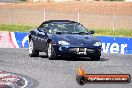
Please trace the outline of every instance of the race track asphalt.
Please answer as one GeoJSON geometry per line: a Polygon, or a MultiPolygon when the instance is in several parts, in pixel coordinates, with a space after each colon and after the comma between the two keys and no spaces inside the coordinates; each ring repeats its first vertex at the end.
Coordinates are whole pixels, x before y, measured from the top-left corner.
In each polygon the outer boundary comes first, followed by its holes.
{"type": "Polygon", "coordinates": [[[23,75],[29,78],[32,85],[30,88],[132,88],[132,82],[128,84],[87,84],[83,86],[78,85],[76,81],[76,76],[78,67],[81,65],[85,69],[88,74],[128,74],[132,75],[132,55],[112,54],[102,54],[101,59],[101,61],[93,61],[88,58],[65,58],[61,58],[58,60],[48,60],[48,58],[43,55],[41,55],[38,57],[29,57],[28,54],[28,49],[8,49],[0,48],[0,70],[14,73],[23,75]]]}

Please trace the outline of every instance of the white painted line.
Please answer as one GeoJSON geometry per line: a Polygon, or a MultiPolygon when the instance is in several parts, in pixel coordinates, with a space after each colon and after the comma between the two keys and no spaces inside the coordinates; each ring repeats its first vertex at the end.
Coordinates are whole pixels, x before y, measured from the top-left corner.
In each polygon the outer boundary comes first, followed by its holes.
{"type": "Polygon", "coordinates": [[[27,40],[28,42],[28,34],[27,37],[26,35],[22,41],[22,48],[24,48],[24,44],[27,40]]]}
{"type": "Polygon", "coordinates": [[[14,32],[11,32],[11,36],[14,44],[16,47],[17,48],[19,48],[19,45],[17,43],[14,32]]]}
{"type": "Polygon", "coordinates": [[[8,74],[2,73],[4,74],[0,74],[0,78],[7,76],[10,76],[12,74],[8,74]]]}
{"type": "Polygon", "coordinates": [[[22,87],[20,88],[24,88],[28,86],[28,82],[25,78],[21,78],[25,81],[25,85],[22,87]]]}

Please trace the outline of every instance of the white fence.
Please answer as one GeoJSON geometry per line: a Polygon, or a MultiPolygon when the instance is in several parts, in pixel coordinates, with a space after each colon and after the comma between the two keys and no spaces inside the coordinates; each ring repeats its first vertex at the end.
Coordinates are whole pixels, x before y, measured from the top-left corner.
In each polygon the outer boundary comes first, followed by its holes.
{"type": "Polygon", "coordinates": [[[40,9],[41,10],[35,9],[0,9],[0,24],[13,24],[36,25],[40,25],[43,21],[50,20],[71,20],[78,21],[84,25],[89,28],[102,29],[113,29],[113,31],[119,29],[132,29],[132,15],[118,15],[114,14],[110,15],[94,14],[89,12],[88,14],[86,11],[86,13],[79,11],[69,11],[71,12],[65,11],[52,10],[48,10],[40,9]]]}

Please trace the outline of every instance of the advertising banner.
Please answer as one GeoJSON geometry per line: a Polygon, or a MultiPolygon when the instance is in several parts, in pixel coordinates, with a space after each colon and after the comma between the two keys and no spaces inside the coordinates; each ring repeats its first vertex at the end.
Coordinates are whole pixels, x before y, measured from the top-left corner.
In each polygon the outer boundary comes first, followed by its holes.
{"type": "MultiPolygon", "coordinates": [[[[132,44],[131,46],[132,42],[132,38],[118,37],[102,36],[97,36],[97,38],[99,38],[102,42],[102,52],[105,53],[115,53],[128,54],[132,54],[132,44]]],[[[28,33],[26,32],[0,32],[0,48],[28,48],[28,33]]]]}

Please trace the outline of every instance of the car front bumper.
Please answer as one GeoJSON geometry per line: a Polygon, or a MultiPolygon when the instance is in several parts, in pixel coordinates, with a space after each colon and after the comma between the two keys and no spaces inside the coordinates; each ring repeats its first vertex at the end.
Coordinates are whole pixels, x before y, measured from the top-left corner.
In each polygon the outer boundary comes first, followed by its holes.
{"type": "Polygon", "coordinates": [[[101,47],[90,47],[80,46],[82,47],[78,46],[54,46],[55,51],[57,55],[72,56],[70,55],[75,56],[73,55],[82,56],[101,56],[101,47]]]}

